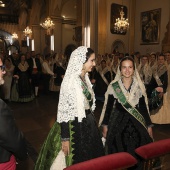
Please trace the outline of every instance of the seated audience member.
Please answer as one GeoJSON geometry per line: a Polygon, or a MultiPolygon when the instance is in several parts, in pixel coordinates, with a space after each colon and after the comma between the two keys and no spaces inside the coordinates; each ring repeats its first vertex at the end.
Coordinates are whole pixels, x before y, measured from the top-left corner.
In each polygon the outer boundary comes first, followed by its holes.
{"type": "Polygon", "coordinates": [[[139,74],[141,79],[144,84],[146,89],[147,95],[149,95],[149,87],[152,77],[153,73],[152,75],[152,70],[150,66],[149,65],[149,60],[147,56],[145,55],[144,54],[141,58],[141,62],[137,69],[138,69],[139,74]]]}
{"type": "Polygon", "coordinates": [[[155,74],[157,67],[157,58],[155,53],[151,53],[150,55],[150,59],[149,64],[152,70],[152,73],[155,74]]]}
{"type": "Polygon", "coordinates": [[[119,53],[116,53],[113,58],[111,69],[112,73],[112,79],[114,79],[116,75],[119,62],[119,53]]]}
{"type": "Polygon", "coordinates": [[[155,80],[151,85],[151,87],[156,89],[157,93],[158,94],[154,96],[154,99],[151,95],[151,100],[149,100],[153,102],[153,104],[149,107],[153,106],[152,107],[154,108],[149,109],[151,110],[152,109],[151,115],[151,119],[153,123],[160,124],[169,124],[170,122],[169,109],[167,89],[168,91],[168,71],[167,67],[165,63],[165,56],[162,54],[161,53],[158,57],[158,65],[156,71],[156,72],[154,75],[155,80]],[[159,106],[157,107],[153,107],[154,105],[159,106]],[[153,100],[157,98],[160,100],[153,100]],[[156,101],[155,104],[154,101],[155,101],[156,101]],[[162,99],[162,103],[161,101],[162,99]]]}

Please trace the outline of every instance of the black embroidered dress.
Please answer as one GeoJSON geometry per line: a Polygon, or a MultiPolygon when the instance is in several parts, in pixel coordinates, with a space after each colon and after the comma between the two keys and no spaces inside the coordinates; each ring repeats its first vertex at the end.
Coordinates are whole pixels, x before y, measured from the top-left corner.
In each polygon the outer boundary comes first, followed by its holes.
{"type": "MultiPolygon", "coordinates": [[[[131,154],[133,156],[137,158],[139,163],[134,167],[131,169],[142,170],[143,170],[143,163],[142,163],[140,158],[135,153],[135,149],[141,146],[149,143],[153,141],[152,140],[148,133],[146,128],[135,118],[127,111],[113,94],[108,94],[108,99],[106,105],[105,115],[103,120],[102,125],[108,125],[108,129],[106,141],[106,152],[109,154],[120,152],[127,152],[131,154]]],[[[139,100],[139,101],[135,108],[137,109],[140,114],[144,117],[146,125],[149,126],[152,124],[148,113],[144,98],[144,96],[142,96],[139,100]]],[[[132,86],[128,89],[129,93],[131,89],[132,86]]]]}
{"type": "Polygon", "coordinates": [[[85,109],[86,116],[87,117],[83,118],[81,122],[78,122],[78,118],[76,117],[75,116],[75,120],[66,122],[59,123],[56,121],[53,126],[49,133],[45,142],[40,152],[38,159],[36,163],[35,170],[46,170],[50,169],[51,166],[58,154],[61,149],[61,141],[69,141],[70,143],[70,153],[66,158],[66,162],[67,166],[95,158],[99,157],[104,155],[104,150],[99,130],[94,116],[90,109],[89,105],[87,100],[85,100],[85,105],[86,111],[85,109]]]}

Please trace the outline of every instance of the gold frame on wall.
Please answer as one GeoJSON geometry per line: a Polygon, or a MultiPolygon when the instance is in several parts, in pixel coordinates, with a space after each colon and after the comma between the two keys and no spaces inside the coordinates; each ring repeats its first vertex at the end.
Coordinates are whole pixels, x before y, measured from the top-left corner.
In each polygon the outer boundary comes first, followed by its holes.
{"type": "Polygon", "coordinates": [[[155,44],[159,44],[160,38],[160,30],[161,14],[161,8],[157,9],[156,9],[144,12],[141,12],[141,45],[148,45],[155,44]]]}

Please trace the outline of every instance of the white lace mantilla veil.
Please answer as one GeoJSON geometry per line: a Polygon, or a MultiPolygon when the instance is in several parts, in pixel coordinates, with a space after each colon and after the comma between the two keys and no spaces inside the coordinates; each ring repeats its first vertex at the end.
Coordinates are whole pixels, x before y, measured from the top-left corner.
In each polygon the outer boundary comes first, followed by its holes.
{"type": "MultiPolygon", "coordinates": [[[[81,83],[80,75],[82,71],[83,65],[86,61],[86,59],[87,47],[83,46],[81,46],[72,52],[68,65],[64,78],[61,85],[59,100],[57,118],[57,122],[61,123],[62,122],[67,122],[71,120],[75,120],[75,117],[78,117],[78,122],[82,122],[82,119],[86,117],[85,110],[85,101],[86,99],[84,95],[82,90],[81,83]]],[[[95,108],[95,101],[94,94],[92,89],[92,85],[89,79],[88,74],[89,73],[86,73],[85,78],[86,83],[90,92],[92,93],[93,99],[93,104],[91,108],[93,112],[95,108]]]]}
{"type": "MultiPolygon", "coordinates": [[[[152,74],[152,70],[150,66],[149,67],[149,63],[148,63],[144,65],[144,71],[143,69],[145,77],[144,83],[145,82],[147,84],[149,84],[150,80],[151,82],[152,74]]],[[[140,72],[142,65],[143,64],[139,64],[138,68],[136,69],[138,69],[138,73],[140,73],[140,72]]]]}
{"type": "MultiPolygon", "coordinates": [[[[108,95],[110,94],[114,94],[115,97],[116,95],[114,91],[113,92],[112,84],[115,82],[120,80],[121,78],[121,73],[119,67],[118,65],[116,77],[115,78],[109,85],[107,90],[105,94],[105,100],[102,111],[99,122],[99,126],[101,126],[102,121],[103,121],[106,109],[106,107],[108,99],[108,95]]],[[[149,110],[148,101],[148,100],[145,87],[141,79],[137,70],[136,65],[135,66],[135,71],[133,77],[134,81],[138,82],[135,84],[141,89],[142,94],[140,94],[139,90],[140,91],[139,89],[138,93],[139,91],[138,97],[139,97],[136,101],[137,104],[138,102],[140,97],[142,97],[141,95],[143,95],[144,96],[147,109],[148,113],[150,114],[149,110]]],[[[132,91],[133,90],[132,88],[134,87],[131,87],[132,91]]],[[[120,102],[119,99],[118,101],[120,102]]]]}

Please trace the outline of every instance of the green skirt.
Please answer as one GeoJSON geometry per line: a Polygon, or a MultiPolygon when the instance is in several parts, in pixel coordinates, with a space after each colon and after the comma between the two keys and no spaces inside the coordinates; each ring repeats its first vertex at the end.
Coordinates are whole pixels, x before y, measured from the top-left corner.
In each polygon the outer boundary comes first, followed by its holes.
{"type": "MultiPolygon", "coordinates": [[[[61,149],[61,131],[60,124],[57,122],[55,122],[48,135],[46,140],[43,145],[40,152],[36,163],[35,168],[34,170],[49,170],[51,166],[61,149]]],[[[68,166],[72,165],[72,156],[73,158],[72,150],[73,152],[72,145],[72,136],[73,132],[71,131],[72,127],[71,123],[69,123],[70,128],[70,153],[67,157],[66,155],[66,165],[68,166]]]]}

